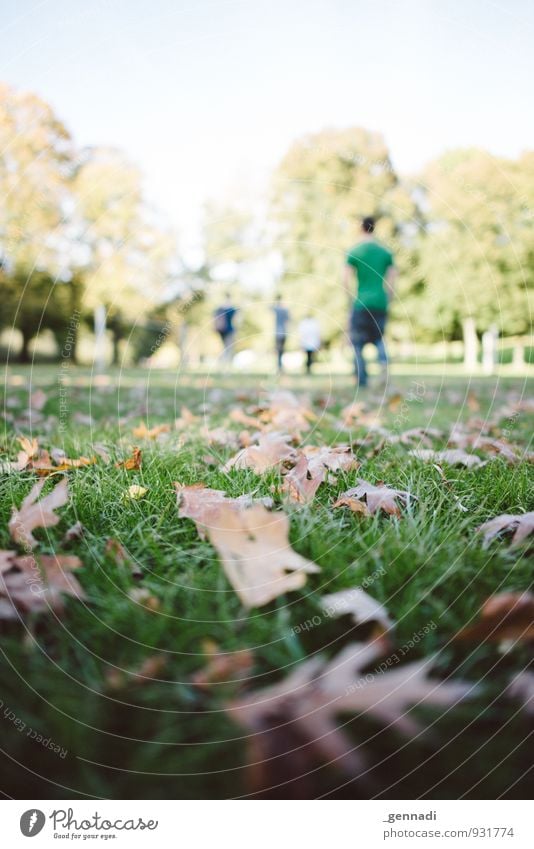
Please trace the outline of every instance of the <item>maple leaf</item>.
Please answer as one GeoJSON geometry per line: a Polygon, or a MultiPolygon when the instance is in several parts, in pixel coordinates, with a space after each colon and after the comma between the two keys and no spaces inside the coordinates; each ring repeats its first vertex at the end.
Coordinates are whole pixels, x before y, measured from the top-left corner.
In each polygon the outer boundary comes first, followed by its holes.
{"type": "Polygon", "coordinates": [[[170,425],[166,424],[156,425],[149,429],[143,421],[138,426],[133,429],[132,433],[136,438],[148,440],[154,440],[162,434],[170,432],[170,425]]]}
{"type": "MultiPolygon", "coordinates": [[[[250,494],[244,494],[236,498],[227,497],[225,491],[208,488],[203,484],[194,484],[187,487],[175,481],[175,486],[180,518],[188,518],[194,521],[200,537],[205,539],[207,526],[216,523],[221,505],[229,505],[236,510],[241,510],[255,502],[254,497],[250,494]]],[[[271,507],[273,503],[270,497],[258,499],[257,503],[261,503],[266,507],[271,507]]]]}
{"type": "Polygon", "coordinates": [[[272,513],[261,504],[257,503],[248,508],[236,509],[236,505],[222,502],[218,506],[215,523],[204,526],[210,541],[220,556],[224,570],[237,595],[246,607],[262,606],[282,594],[303,587],[306,582],[306,574],[320,572],[318,566],[300,555],[291,548],[288,541],[289,519],[284,513],[272,513]]]}
{"type": "Polygon", "coordinates": [[[122,461],[115,463],[116,468],[122,467],[128,470],[136,470],[140,469],[142,461],[142,453],[140,448],[134,447],[132,450],[132,456],[122,461]]]}
{"type": "Polygon", "coordinates": [[[78,557],[62,555],[41,555],[37,557],[31,554],[13,558],[11,569],[0,576],[0,618],[16,619],[20,614],[41,612],[52,609],[60,614],[63,610],[63,596],[67,595],[80,599],[85,599],[83,590],[72,572],[83,565],[78,557]]]}
{"type": "Polygon", "coordinates": [[[475,623],[460,630],[453,638],[457,641],[481,641],[501,642],[506,640],[517,641],[532,641],[534,637],[534,595],[528,592],[521,593],[515,592],[503,592],[490,597],[481,608],[480,619],[475,623]]]}
{"type": "Polygon", "coordinates": [[[59,521],[59,517],[53,511],[68,502],[68,487],[66,478],[62,479],[50,492],[39,501],[37,500],[41,494],[45,481],[39,481],[31,490],[22,503],[19,509],[13,507],[12,515],[8,525],[11,537],[19,544],[27,548],[34,548],[37,542],[32,534],[33,530],[39,527],[48,527],[56,525],[59,521]]]}
{"type": "Polygon", "coordinates": [[[0,575],[12,568],[13,564],[13,561],[16,556],[16,552],[9,550],[0,550],[0,575]]]}
{"type": "Polygon", "coordinates": [[[356,624],[364,624],[368,622],[378,622],[385,632],[393,628],[393,623],[386,608],[379,602],[359,587],[347,589],[321,597],[321,604],[327,615],[336,617],[351,614],[356,624]]]}
{"type": "Polygon", "coordinates": [[[407,504],[412,496],[407,492],[388,487],[382,480],[374,484],[359,478],[357,486],[349,489],[338,498],[333,507],[348,506],[355,512],[363,512],[353,502],[364,502],[369,514],[375,514],[379,509],[391,515],[401,516],[401,512],[396,500],[400,500],[403,504],[407,504]]]}
{"type": "Polygon", "coordinates": [[[312,501],[316,493],[318,488],[325,479],[326,475],[326,471],[325,467],[321,467],[313,466],[313,472],[308,458],[305,454],[301,453],[298,461],[294,468],[287,473],[284,478],[284,482],[281,488],[282,492],[286,492],[293,501],[304,503],[308,503],[312,501]]]}
{"type": "Polygon", "coordinates": [[[523,514],[515,515],[507,514],[503,514],[492,519],[486,522],[477,528],[477,532],[482,533],[484,537],[484,543],[486,546],[497,536],[502,533],[513,533],[511,547],[515,547],[519,545],[530,535],[534,532],[534,511],[523,514]]]}
{"type": "Polygon", "coordinates": [[[245,447],[226,463],[222,470],[228,471],[232,468],[241,469],[249,468],[260,474],[295,457],[295,450],[288,444],[291,437],[275,432],[260,435],[257,444],[245,447]]]}
{"type": "Polygon", "coordinates": [[[448,449],[437,451],[430,449],[415,449],[409,452],[409,453],[418,459],[439,463],[445,463],[451,465],[463,465],[469,468],[475,466],[479,467],[486,464],[477,455],[468,453],[461,449],[448,449]]]}
{"type": "MultiPolygon", "coordinates": [[[[362,675],[362,671],[383,653],[383,640],[375,640],[371,643],[351,643],[331,661],[315,658],[300,663],[294,672],[279,683],[232,702],[227,707],[230,716],[250,733],[254,745],[250,755],[257,761],[253,776],[255,792],[267,791],[271,783],[269,768],[273,747],[270,742],[282,725],[291,729],[293,737],[290,752],[294,753],[297,739],[301,747],[305,743],[320,763],[329,764],[352,778],[358,777],[366,767],[367,760],[361,746],[356,747],[340,727],[336,717],[341,713],[367,714],[408,737],[423,732],[424,728],[415,718],[407,713],[408,708],[422,703],[442,707],[453,706],[469,693],[470,685],[463,682],[443,682],[427,678],[432,660],[419,661],[382,673],[362,675]],[[258,772],[257,762],[263,762],[264,768],[258,772]]],[[[285,777],[277,775],[278,781],[285,777]]]]}

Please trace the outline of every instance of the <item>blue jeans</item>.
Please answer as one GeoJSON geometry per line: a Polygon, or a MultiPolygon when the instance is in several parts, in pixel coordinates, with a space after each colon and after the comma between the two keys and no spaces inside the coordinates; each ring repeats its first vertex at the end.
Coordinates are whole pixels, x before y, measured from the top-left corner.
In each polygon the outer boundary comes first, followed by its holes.
{"type": "Polygon", "coordinates": [[[383,310],[353,309],[350,321],[350,337],[355,353],[355,372],[359,385],[363,386],[367,385],[367,372],[365,360],[363,356],[363,347],[367,344],[374,344],[377,350],[379,363],[383,366],[387,366],[387,356],[383,336],[385,329],[387,313],[383,310]]]}

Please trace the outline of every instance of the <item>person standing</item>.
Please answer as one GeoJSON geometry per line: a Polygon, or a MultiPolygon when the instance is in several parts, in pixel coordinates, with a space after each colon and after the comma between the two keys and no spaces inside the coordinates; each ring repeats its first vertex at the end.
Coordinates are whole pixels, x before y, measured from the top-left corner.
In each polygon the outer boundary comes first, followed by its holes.
{"type": "Polygon", "coordinates": [[[214,311],[214,329],[220,336],[223,347],[221,355],[221,361],[229,364],[232,359],[232,348],[235,336],[235,327],[234,325],[235,317],[238,311],[232,304],[230,296],[227,292],[225,298],[225,302],[214,311]]]}
{"type": "Polygon", "coordinates": [[[360,241],[347,252],[344,279],[344,286],[349,297],[351,311],[350,320],[350,337],[355,353],[355,371],[357,383],[363,387],[367,385],[368,378],[366,364],[362,350],[367,343],[375,344],[384,376],[386,376],[388,362],[384,339],[389,303],[394,293],[394,284],[397,274],[392,253],[377,241],[374,235],[375,221],[373,217],[365,217],[361,224],[362,233],[360,241]],[[356,280],[356,294],[354,285],[356,280]]]}
{"type": "Polygon", "coordinates": [[[319,349],[321,344],[320,329],[318,321],[309,313],[299,324],[299,332],[300,344],[305,356],[305,361],[306,373],[310,375],[314,360],[315,354],[319,349]]]}
{"type": "Polygon", "coordinates": [[[283,302],[281,296],[277,295],[275,304],[272,308],[274,313],[275,321],[275,347],[277,358],[277,369],[280,374],[283,370],[283,356],[287,339],[287,328],[290,318],[289,311],[283,302]]]}

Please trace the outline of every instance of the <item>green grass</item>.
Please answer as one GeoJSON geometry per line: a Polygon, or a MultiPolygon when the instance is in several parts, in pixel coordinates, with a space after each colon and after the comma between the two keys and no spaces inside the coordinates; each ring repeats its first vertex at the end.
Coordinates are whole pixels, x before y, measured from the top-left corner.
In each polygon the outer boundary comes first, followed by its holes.
{"type": "MultiPolygon", "coordinates": [[[[331,656],[350,641],[364,639],[367,631],[342,618],[295,634],[294,627],[318,614],[321,595],[357,585],[374,575],[369,593],[386,604],[397,623],[395,640],[400,647],[431,622],[436,626],[410,650],[407,662],[436,652],[436,674],[480,682],[475,698],[449,712],[420,711],[437,729],[439,743],[403,740],[365,718],[351,718],[348,728],[355,741],[365,740],[383,798],[523,797],[532,783],[528,716],[501,694],[511,675],[529,664],[531,653],[523,644],[504,654],[494,645],[453,647],[450,637],[478,614],[481,603],[495,591],[530,589],[533,569],[526,550],[511,550],[505,541],[483,549],[475,527],[494,515],[534,509],[532,464],[508,465],[499,458],[478,469],[446,469],[452,487],[445,489],[437,470],[410,457],[405,446],[391,445],[371,459],[359,452],[362,468],[320,488],[312,506],[290,508],[292,545],[321,566],[321,574],[310,576],[304,590],[287,595],[261,609],[245,610],[229,585],[210,543],[200,540],[192,522],[178,518],[173,482],[204,483],[235,496],[247,491],[269,496],[279,474],[225,473],[203,461],[209,449],[199,437],[184,441],[178,431],[160,442],[143,442],[143,468],[132,473],[101,463],[69,473],[71,499],[56,527],[38,531],[40,553],[61,552],[78,554],[85,564],[80,576],[88,602],[67,601],[65,614],[0,624],[1,673],[0,740],[3,762],[1,791],[16,798],[227,798],[247,794],[244,733],[229,720],[223,705],[238,692],[236,683],[214,685],[208,694],[191,685],[191,676],[205,664],[204,641],[213,639],[223,651],[251,648],[255,665],[246,687],[257,688],[279,679],[303,659],[319,651],[331,656]],[[400,520],[377,517],[363,521],[331,508],[332,500],[360,476],[411,491],[417,498],[400,520]],[[136,670],[147,657],[164,652],[168,660],[158,679],[141,684],[125,675],[123,687],[109,688],[109,669],[136,670]],[[118,538],[142,570],[141,580],[105,554],[106,539],[118,538]],[[5,713],[5,709],[69,752],[64,759],[28,738],[5,713]],[[147,588],[160,603],[157,611],[148,610],[127,596],[135,585],[147,588]],[[87,531],[81,540],[61,547],[64,532],[79,519],[87,531]],[[133,482],[149,489],[143,501],[125,503],[122,493],[133,482]],[[460,512],[453,494],[469,509],[460,512]]],[[[16,433],[37,435],[43,447],[62,447],[70,456],[91,455],[91,442],[104,442],[114,460],[123,458],[137,441],[131,434],[135,424],[173,423],[183,403],[213,426],[227,422],[228,409],[237,404],[252,404],[275,383],[270,376],[178,376],[127,370],[95,386],[87,372],[68,369],[64,413],[60,414],[56,369],[42,367],[33,371],[11,367],[6,378],[7,421],[0,442],[5,456],[16,457],[16,433]],[[42,422],[20,424],[30,387],[48,393],[42,422]]],[[[425,376],[422,401],[405,401],[414,386],[408,377],[394,378],[405,405],[390,411],[378,392],[366,398],[370,409],[379,409],[383,425],[395,433],[419,424],[448,429],[453,422],[493,414],[509,397],[527,394],[526,382],[511,378],[467,380],[425,376]],[[476,414],[467,407],[467,391],[473,391],[482,406],[476,414]]],[[[364,437],[368,429],[359,426],[351,435],[335,432],[331,417],[320,417],[324,397],[330,397],[334,415],[355,396],[348,377],[287,378],[286,387],[310,396],[320,419],[308,436],[314,445],[364,437]]],[[[7,526],[13,504],[18,505],[32,486],[32,474],[22,473],[1,476],[0,548],[12,548],[7,526]]],[[[346,786],[338,773],[323,767],[314,774],[313,794],[356,797],[366,794],[359,782],[346,786]]],[[[524,412],[502,423],[511,442],[526,447],[532,430],[532,419],[524,412]]],[[[219,448],[221,462],[234,452],[219,448]]]]}

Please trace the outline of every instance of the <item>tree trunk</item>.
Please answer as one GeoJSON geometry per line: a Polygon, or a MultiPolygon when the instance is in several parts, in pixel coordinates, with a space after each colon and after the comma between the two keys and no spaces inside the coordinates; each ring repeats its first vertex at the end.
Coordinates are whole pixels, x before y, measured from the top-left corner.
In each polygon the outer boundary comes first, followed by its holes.
{"type": "Polygon", "coordinates": [[[21,329],[22,337],[22,344],[18,359],[22,363],[30,363],[30,358],[29,345],[32,337],[31,333],[29,333],[23,329],[21,329]]]}
{"type": "Polygon", "coordinates": [[[471,372],[475,371],[477,366],[478,344],[478,339],[476,333],[475,322],[472,317],[466,317],[463,321],[464,360],[464,367],[466,371],[471,372]]]}

